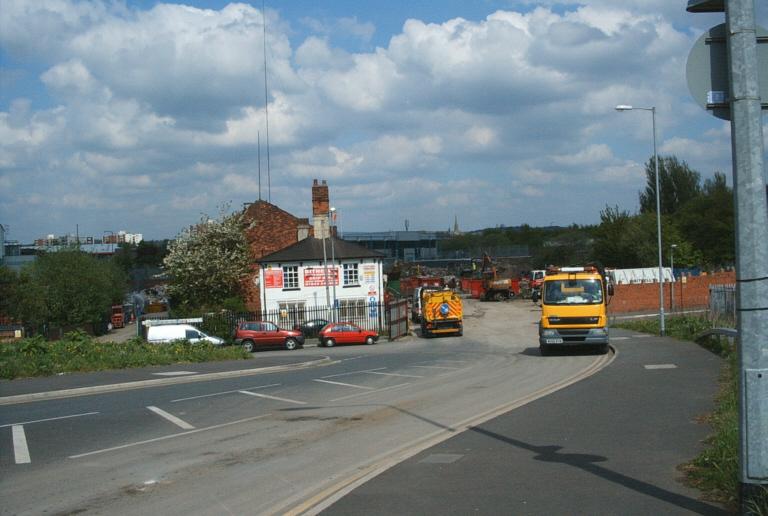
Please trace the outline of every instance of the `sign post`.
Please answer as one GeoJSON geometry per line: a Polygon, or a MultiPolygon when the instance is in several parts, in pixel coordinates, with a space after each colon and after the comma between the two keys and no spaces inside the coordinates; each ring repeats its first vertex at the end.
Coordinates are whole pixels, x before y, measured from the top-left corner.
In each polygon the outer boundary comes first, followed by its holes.
{"type": "MultiPolygon", "coordinates": [[[[739,459],[740,509],[742,514],[752,514],[754,510],[751,506],[762,494],[760,490],[768,486],[768,198],[764,173],[764,156],[761,117],[761,97],[767,99],[768,78],[760,77],[768,68],[758,57],[758,33],[754,18],[754,0],[689,0],[688,12],[726,12],[726,23],[724,29],[728,76],[728,90],[723,98],[707,97],[718,105],[726,103],[731,124],[736,231],[737,304],[737,323],[739,339],[739,459]]],[[[722,69],[713,69],[716,59],[710,62],[710,77],[718,78],[709,84],[694,84],[694,88],[707,90],[720,80],[722,69]]]]}

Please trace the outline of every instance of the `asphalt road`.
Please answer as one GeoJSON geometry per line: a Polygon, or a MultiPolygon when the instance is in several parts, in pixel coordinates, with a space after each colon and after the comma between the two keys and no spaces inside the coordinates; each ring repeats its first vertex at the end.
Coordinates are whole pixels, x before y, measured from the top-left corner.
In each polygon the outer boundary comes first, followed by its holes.
{"type": "Polygon", "coordinates": [[[38,389],[67,384],[69,388],[86,385],[97,391],[88,395],[2,405],[5,396],[36,392],[35,381],[0,384],[0,514],[82,513],[89,514],[267,514],[291,511],[313,511],[376,474],[454,436],[477,434],[473,429],[514,408],[522,406],[555,391],[568,392],[586,382],[575,383],[609,365],[613,355],[572,354],[556,357],[540,357],[536,346],[536,309],[527,301],[507,303],[468,303],[465,333],[463,338],[411,339],[374,345],[256,353],[257,363],[314,362],[315,367],[288,367],[268,373],[256,371],[232,377],[216,377],[215,373],[244,367],[242,362],[212,366],[191,365],[88,375],[76,379],[42,379],[38,389]],[[157,373],[178,373],[172,383],[98,394],[99,386],[121,380],[158,378],[157,373]],[[214,374],[203,381],[194,379],[203,373],[214,374]]]}

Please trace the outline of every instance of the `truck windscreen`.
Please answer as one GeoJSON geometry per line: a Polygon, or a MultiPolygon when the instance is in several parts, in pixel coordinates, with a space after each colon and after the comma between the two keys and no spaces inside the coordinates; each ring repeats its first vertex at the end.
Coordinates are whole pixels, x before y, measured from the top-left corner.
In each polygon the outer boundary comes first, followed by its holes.
{"type": "Polygon", "coordinates": [[[543,303],[549,305],[590,304],[601,304],[603,300],[602,286],[600,281],[595,279],[570,279],[568,280],[556,280],[546,281],[544,285],[544,292],[543,303]]]}

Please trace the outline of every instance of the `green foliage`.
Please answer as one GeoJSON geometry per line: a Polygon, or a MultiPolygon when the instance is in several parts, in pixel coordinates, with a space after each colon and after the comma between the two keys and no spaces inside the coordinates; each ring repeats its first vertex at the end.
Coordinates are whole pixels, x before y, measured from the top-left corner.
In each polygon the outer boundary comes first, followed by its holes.
{"type": "Polygon", "coordinates": [[[18,279],[17,288],[13,290],[14,315],[29,324],[38,325],[47,323],[67,327],[98,323],[107,315],[112,304],[121,303],[125,292],[126,277],[112,262],[98,259],[74,248],[51,253],[43,254],[28,267],[24,269],[18,279]]]}
{"type": "Polygon", "coordinates": [[[241,281],[250,271],[251,262],[250,249],[246,240],[241,213],[225,215],[222,210],[219,219],[215,220],[204,216],[198,224],[184,231],[171,245],[163,263],[170,276],[169,290],[175,303],[191,307],[210,306],[217,306],[225,300],[239,294],[241,281]]]}
{"type": "Polygon", "coordinates": [[[0,266],[0,316],[5,316],[12,317],[15,310],[15,304],[16,294],[19,282],[18,275],[10,269],[4,266],[0,266]]]}
{"type": "MultiPolygon", "coordinates": [[[[689,167],[685,161],[679,161],[675,156],[660,156],[658,160],[661,214],[668,215],[677,212],[683,205],[699,196],[701,191],[700,182],[700,174],[689,167]]],[[[646,189],[640,193],[640,213],[656,213],[656,188],[654,160],[652,156],[646,164],[646,189]]]]}
{"type": "Polygon", "coordinates": [[[81,332],[70,332],[61,341],[47,342],[39,337],[25,339],[0,346],[0,378],[12,379],[21,377],[42,376],[68,372],[89,371],[160,365],[187,362],[201,362],[219,360],[246,359],[251,357],[240,346],[228,347],[218,347],[207,344],[191,344],[187,341],[178,341],[165,345],[154,345],[137,338],[124,343],[100,342],[81,332]]]}
{"type": "MultiPolygon", "coordinates": [[[[733,193],[726,183],[725,175],[717,172],[700,186],[700,174],[673,156],[659,158],[661,192],[662,230],[662,260],[665,266],[671,265],[671,245],[675,245],[674,262],[677,267],[703,266],[710,269],[733,264],[735,251],[733,193]]],[[[652,157],[646,165],[647,187],[640,195],[640,214],[633,215],[616,207],[607,206],[600,214],[601,222],[594,232],[594,259],[610,267],[625,268],[658,266],[658,244],[655,196],[655,177],[652,157]]]]}

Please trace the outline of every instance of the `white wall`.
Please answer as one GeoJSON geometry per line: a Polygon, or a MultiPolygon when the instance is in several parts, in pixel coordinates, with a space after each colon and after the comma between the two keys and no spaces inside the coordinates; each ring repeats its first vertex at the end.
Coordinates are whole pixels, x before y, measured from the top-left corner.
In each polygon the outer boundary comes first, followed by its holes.
{"type": "MultiPolygon", "coordinates": [[[[287,262],[276,264],[262,265],[260,285],[260,292],[263,308],[267,310],[278,310],[280,303],[291,302],[304,302],[306,307],[326,307],[328,297],[333,305],[334,290],[333,285],[333,265],[328,263],[328,275],[329,283],[327,296],[325,285],[322,260],[317,261],[287,262]],[[281,286],[272,286],[280,283],[277,276],[282,277],[282,268],[288,266],[298,266],[299,289],[286,289],[284,279],[281,286]],[[269,280],[270,274],[276,279],[274,283],[269,280]]],[[[356,260],[337,260],[336,266],[338,281],[335,288],[336,300],[364,299],[369,303],[373,297],[376,303],[383,301],[383,270],[382,261],[375,259],[360,259],[356,260]],[[343,263],[358,263],[359,286],[344,286],[343,263]]]]}

